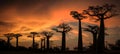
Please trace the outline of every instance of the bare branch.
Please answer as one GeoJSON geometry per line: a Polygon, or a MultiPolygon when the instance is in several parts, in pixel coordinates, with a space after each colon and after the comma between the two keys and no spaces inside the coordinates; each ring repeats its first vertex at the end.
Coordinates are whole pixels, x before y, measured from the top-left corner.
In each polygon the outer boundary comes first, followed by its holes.
{"type": "Polygon", "coordinates": [[[59,24],[56,28],[53,28],[51,29],[57,32],[61,32],[59,33],[65,32],[66,33],[72,30],[72,29],[68,24],[63,23],[59,24]]]}
{"type": "Polygon", "coordinates": [[[83,13],[88,15],[91,16],[95,17],[96,15],[97,19],[94,19],[98,21],[99,19],[104,18],[102,19],[107,19],[112,17],[118,15],[116,12],[116,10],[114,10],[115,5],[112,5],[106,4],[102,6],[97,6],[99,5],[95,6],[91,6],[87,9],[82,11],[84,12],[83,13]]]}
{"type": "Polygon", "coordinates": [[[120,14],[114,13],[110,13],[105,15],[104,14],[104,19],[107,19],[118,15],[120,14]]]}
{"type": "Polygon", "coordinates": [[[87,31],[93,33],[97,33],[99,31],[99,27],[96,25],[88,25],[87,27],[89,28],[83,28],[84,31],[87,31]]]}
{"type": "Polygon", "coordinates": [[[62,33],[62,31],[60,31],[56,28],[52,28],[53,31],[54,29],[54,31],[62,33]]]}
{"type": "Polygon", "coordinates": [[[12,36],[17,37],[21,37],[23,35],[19,34],[15,34],[12,36]]]}
{"type": "Polygon", "coordinates": [[[73,18],[78,20],[82,20],[83,19],[88,17],[81,15],[83,14],[76,12],[78,11],[72,11],[71,10],[70,15],[72,15],[73,18]]]}
{"type": "Polygon", "coordinates": [[[53,36],[51,35],[55,34],[49,31],[44,31],[42,32],[41,33],[41,34],[49,38],[53,36]]]}

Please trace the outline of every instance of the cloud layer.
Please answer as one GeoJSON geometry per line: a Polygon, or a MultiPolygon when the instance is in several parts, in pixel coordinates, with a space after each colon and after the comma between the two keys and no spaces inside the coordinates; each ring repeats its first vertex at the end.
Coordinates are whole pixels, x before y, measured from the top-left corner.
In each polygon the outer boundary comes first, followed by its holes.
{"type": "MultiPolygon", "coordinates": [[[[98,5],[106,3],[114,4],[118,6],[120,6],[120,1],[116,0],[108,0],[102,1],[94,0],[90,1],[92,0],[68,0],[70,1],[64,0],[0,0],[0,36],[2,36],[2,34],[11,32],[18,33],[25,33],[23,37],[20,38],[21,42],[24,39],[29,42],[32,39],[28,39],[26,33],[29,34],[29,32],[33,31],[40,32],[44,30],[49,30],[53,27],[58,25],[59,24],[63,22],[65,22],[69,24],[74,28],[68,35],[67,42],[68,40],[68,45],[70,44],[71,46],[71,41],[75,43],[76,43],[76,45],[73,46],[75,46],[77,45],[77,31],[78,26],[77,24],[77,20],[73,19],[70,15],[70,11],[75,10],[82,12],[82,10],[86,9],[91,5],[98,5]]],[[[112,36],[116,36],[117,34],[117,37],[120,36],[120,34],[115,32],[119,32],[120,27],[119,23],[120,19],[118,19],[120,16],[116,16],[118,17],[114,17],[105,21],[105,25],[110,29],[108,33],[112,36]],[[117,26],[117,30],[116,28],[117,26]]],[[[91,37],[90,33],[86,32],[83,33],[85,44],[89,44],[87,43],[91,42],[92,37],[91,37]]],[[[99,25],[99,22],[92,22],[88,19],[85,19],[81,21],[83,22],[82,25],[83,27],[88,24],[95,24],[99,25]]],[[[51,40],[59,40],[59,44],[60,42],[61,34],[57,33],[51,40]]],[[[39,41],[39,38],[37,38],[37,41],[39,41]]],[[[117,38],[115,37],[114,37],[115,39],[117,38]]],[[[110,38],[106,39],[109,40],[109,39],[110,38]]],[[[15,42],[15,40],[12,41],[15,42]]],[[[120,9],[119,7],[118,10],[120,9]]],[[[25,42],[24,40],[23,42],[25,42]]],[[[21,44],[22,46],[22,43],[21,44]]],[[[27,47],[27,44],[26,45],[27,47]]]]}

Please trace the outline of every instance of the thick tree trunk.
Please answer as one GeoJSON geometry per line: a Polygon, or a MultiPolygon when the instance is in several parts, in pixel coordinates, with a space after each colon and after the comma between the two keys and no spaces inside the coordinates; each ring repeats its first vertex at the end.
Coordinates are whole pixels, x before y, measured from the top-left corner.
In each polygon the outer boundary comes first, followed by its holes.
{"type": "Polygon", "coordinates": [[[8,39],[7,42],[9,45],[10,43],[10,37],[6,38],[8,39]]]}
{"type": "Polygon", "coordinates": [[[49,50],[49,37],[47,37],[47,50],[49,50]]]}
{"type": "Polygon", "coordinates": [[[100,23],[100,29],[98,37],[98,50],[97,48],[98,52],[99,53],[103,53],[104,51],[104,46],[105,34],[104,29],[105,31],[104,26],[104,18],[101,18],[100,23]]]}
{"type": "Polygon", "coordinates": [[[35,38],[33,34],[33,45],[32,43],[33,47],[34,49],[35,47],[34,46],[35,42],[34,38],[35,38]]]}
{"type": "Polygon", "coordinates": [[[8,48],[10,48],[10,37],[7,37],[7,40],[8,48]]]}
{"type": "Polygon", "coordinates": [[[78,33],[79,31],[78,36],[78,51],[81,52],[83,51],[83,46],[82,39],[82,35],[81,24],[81,20],[79,20],[79,28],[78,33]]]}
{"type": "Polygon", "coordinates": [[[66,37],[65,32],[62,32],[62,51],[65,51],[66,47],[66,37]]]}
{"type": "Polygon", "coordinates": [[[44,38],[43,40],[44,46],[43,44],[44,51],[46,47],[46,43],[44,38]]]}
{"type": "Polygon", "coordinates": [[[18,47],[18,37],[16,37],[16,47],[18,47]]]}
{"type": "Polygon", "coordinates": [[[43,39],[41,39],[41,51],[43,47],[43,39]]]}
{"type": "Polygon", "coordinates": [[[93,33],[93,46],[94,50],[96,50],[97,38],[97,33],[93,33]]]}
{"type": "Polygon", "coordinates": [[[93,46],[94,54],[97,54],[97,33],[93,33],[93,46]]]}

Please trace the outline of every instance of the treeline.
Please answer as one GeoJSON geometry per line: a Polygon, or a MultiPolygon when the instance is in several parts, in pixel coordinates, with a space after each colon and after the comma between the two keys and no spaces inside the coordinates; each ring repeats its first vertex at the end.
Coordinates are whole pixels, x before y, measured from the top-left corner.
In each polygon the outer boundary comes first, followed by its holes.
{"type": "MultiPolygon", "coordinates": [[[[78,42],[77,51],[79,52],[83,52],[83,46],[82,29],[85,31],[86,31],[90,32],[93,36],[92,35],[93,39],[92,49],[94,53],[104,53],[106,49],[105,48],[105,35],[108,35],[105,32],[105,24],[104,20],[111,18],[118,15],[118,14],[115,8],[115,5],[105,4],[104,5],[90,6],[81,13],[80,13],[77,11],[71,11],[70,14],[72,17],[78,21],[78,42]],[[95,22],[99,21],[100,22],[99,26],[95,25],[89,25],[85,28],[82,28],[82,26],[81,22],[83,22],[81,21],[87,18],[89,18],[95,20],[95,22]]],[[[33,39],[32,46],[31,48],[34,49],[36,48],[36,45],[39,45],[35,43],[35,36],[36,38],[38,34],[44,35],[43,36],[43,38],[41,40],[41,49],[45,49],[45,47],[48,52],[50,49],[50,45],[49,47],[50,41],[49,39],[55,34],[53,32],[49,31],[44,31],[39,33],[37,32],[30,32],[31,36],[27,36],[33,39]],[[46,48],[45,46],[46,44],[46,48]]],[[[60,51],[66,51],[66,33],[67,33],[72,30],[73,30],[71,26],[65,23],[62,23],[57,26],[53,28],[52,29],[52,30],[62,34],[62,43],[60,49],[59,47],[60,51]]],[[[16,38],[16,48],[18,48],[19,44],[18,46],[18,41],[19,37],[23,36],[20,34],[8,33],[3,35],[6,37],[7,37],[7,43],[5,43],[9,45],[8,48],[11,46],[10,41],[10,39],[11,41],[13,37],[16,38]]],[[[113,45],[109,44],[110,48],[113,49],[116,47],[113,47],[117,45],[116,49],[117,47],[118,49],[120,45],[119,44],[113,45]]]]}

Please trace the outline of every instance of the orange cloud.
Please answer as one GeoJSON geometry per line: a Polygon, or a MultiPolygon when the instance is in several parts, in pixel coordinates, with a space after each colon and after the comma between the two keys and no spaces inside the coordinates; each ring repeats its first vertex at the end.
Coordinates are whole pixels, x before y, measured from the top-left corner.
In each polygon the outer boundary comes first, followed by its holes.
{"type": "MultiPolygon", "coordinates": [[[[15,2],[10,3],[9,5],[5,4],[4,3],[5,7],[3,8],[1,7],[0,11],[3,13],[0,13],[0,21],[7,23],[10,23],[6,25],[8,26],[1,25],[0,23],[0,34],[3,35],[3,34],[8,32],[21,33],[25,33],[29,34],[29,32],[33,31],[40,32],[44,30],[50,30],[52,26],[56,26],[61,23],[64,22],[77,22],[77,20],[76,20],[70,16],[70,11],[77,10],[75,11],[82,12],[82,10],[86,9],[89,5],[102,4],[99,1],[95,0],[94,2],[86,0],[87,1],[74,0],[70,0],[70,2],[69,2],[65,0],[60,0],[52,1],[50,0],[46,2],[45,0],[41,1],[37,1],[31,2],[33,0],[27,1],[24,3],[21,1],[19,2],[16,0],[17,2],[13,3],[15,2]]],[[[118,19],[120,16],[112,18],[111,19],[105,20],[105,25],[108,27],[114,27],[118,26],[120,27],[119,23],[120,19],[118,19]]],[[[20,38],[20,42],[32,41],[31,39],[27,37],[28,36],[23,34],[23,37],[20,38]]],[[[70,31],[74,34],[73,36],[71,35],[72,38],[76,40],[75,38],[76,38],[78,33],[77,28],[77,26],[73,26],[75,27],[75,30],[70,31]]],[[[87,19],[83,19],[82,22],[85,22],[99,25],[99,22],[92,22],[88,17],[87,19]]],[[[90,42],[88,40],[89,36],[85,33],[83,33],[85,43],[86,43],[90,42]]],[[[52,40],[61,40],[60,35],[53,35],[55,36],[50,39],[52,40]]],[[[39,41],[40,39],[41,38],[36,38],[36,41],[39,41]]],[[[15,42],[15,39],[12,41],[15,42]]],[[[102,3],[104,3],[103,1],[102,3]]],[[[74,43],[74,40],[73,41],[74,43]]],[[[76,43],[77,45],[77,42],[76,43]]],[[[22,43],[21,44],[22,46],[22,43]]]]}

